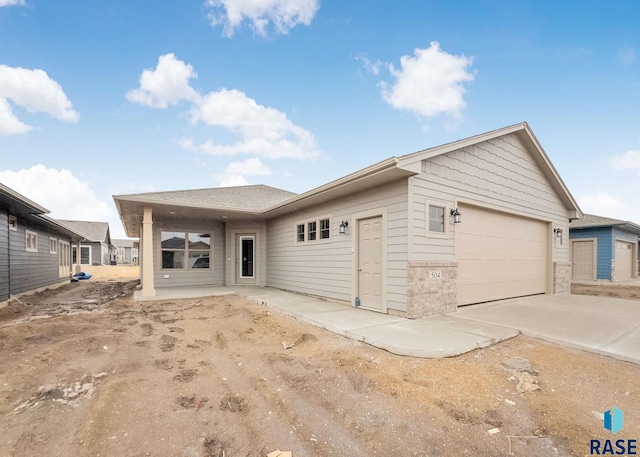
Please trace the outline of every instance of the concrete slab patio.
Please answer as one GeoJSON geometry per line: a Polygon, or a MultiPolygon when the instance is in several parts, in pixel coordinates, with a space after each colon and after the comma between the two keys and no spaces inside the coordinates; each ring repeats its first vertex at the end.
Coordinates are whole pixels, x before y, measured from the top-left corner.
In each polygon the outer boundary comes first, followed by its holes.
{"type": "Polygon", "coordinates": [[[460,308],[457,312],[450,315],[457,318],[517,329],[523,334],[559,344],[635,363],[640,364],[640,301],[606,297],[579,295],[542,295],[538,296],[506,300],[460,308]]]}

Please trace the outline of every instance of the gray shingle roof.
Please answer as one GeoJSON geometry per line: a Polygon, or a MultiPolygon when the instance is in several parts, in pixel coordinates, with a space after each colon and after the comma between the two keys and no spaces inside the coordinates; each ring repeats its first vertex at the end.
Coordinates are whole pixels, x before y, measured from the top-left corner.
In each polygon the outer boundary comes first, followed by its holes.
{"type": "Polygon", "coordinates": [[[224,209],[250,211],[259,211],[297,195],[298,194],[264,185],[249,185],[243,186],[200,189],[133,194],[115,196],[143,201],[167,204],[176,204],[189,206],[194,205],[214,209],[224,209]]]}
{"type": "Polygon", "coordinates": [[[120,248],[130,248],[134,247],[134,243],[138,243],[138,240],[130,239],[112,239],[112,244],[117,247],[120,248]]]}
{"type": "Polygon", "coordinates": [[[94,242],[109,242],[108,238],[109,224],[106,222],[63,220],[59,219],[59,221],[84,237],[86,240],[94,242]]]}
{"type": "Polygon", "coordinates": [[[613,226],[624,226],[624,228],[634,232],[640,232],[640,226],[637,224],[629,221],[588,214],[584,214],[582,219],[575,220],[570,223],[570,229],[594,227],[613,226]]]}

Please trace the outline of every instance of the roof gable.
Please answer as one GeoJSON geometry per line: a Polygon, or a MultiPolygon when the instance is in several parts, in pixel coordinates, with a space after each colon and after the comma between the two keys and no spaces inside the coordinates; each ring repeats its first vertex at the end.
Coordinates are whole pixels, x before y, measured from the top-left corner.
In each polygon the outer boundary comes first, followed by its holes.
{"type": "Polygon", "coordinates": [[[584,214],[582,219],[571,222],[570,229],[592,228],[599,227],[611,227],[615,226],[636,234],[640,234],[640,225],[633,223],[634,222],[588,214],[584,214]]]}
{"type": "Polygon", "coordinates": [[[66,220],[59,220],[59,221],[84,237],[87,241],[96,242],[106,242],[110,244],[109,226],[107,222],[82,221],[66,220]]]}
{"type": "Polygon", "coordinates": [[[400,157],[398,161],[398,167],[418,173],[422,172],[422,161],[430,159],[498,138],[516,134],[538,167],[567,209],[573,212],[571,217],[577,219],[581,217],[582,213],[577,203],[560,177],[558,173],[527,123],[525,122],[453,142],[400,157]]]}

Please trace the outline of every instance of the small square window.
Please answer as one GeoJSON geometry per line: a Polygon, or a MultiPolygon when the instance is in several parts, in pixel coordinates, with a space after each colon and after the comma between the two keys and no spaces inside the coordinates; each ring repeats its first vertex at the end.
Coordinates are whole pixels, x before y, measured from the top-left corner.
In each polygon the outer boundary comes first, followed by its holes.
{"type": "Polygon", "coordinates": [[[15,216],[11,216],[11,214],[8,218],[8,220],[9,230],[16,231],[17,231],[17,217],[15,216]]]}
{"type": "Polygon", "coordinates": [[[300,224],[298,225],[297,226],[297,238],[296,238],[298,242],[304,242],[305,240],[305,226],[304,224],[300,224]]]}
{"type": "Polygon", "coordinates": [[[317,233],[316,228],[317,228],[317,224],[314,220],[314,222],[309,222],[308,225],[308,239],[309,241],[316,240],[317,233]]]}
{"type": "Polygon", "coordinates": [[[322,219],[324,220],[320,220],[320,239],[328,239],[330,236],[330,223],[329,219],[322,219]]]}
{"type": "Polygon", "coordinates": [[[445,233],[445,208],[437,206],[429,205],[429,232],[441,233],[445,233]]]}
{"type": "Polygon", "coordinates": [[[26,251],[31,252],[37,252],[37,233],[26,230],[25,233],[25,237],[26,251]]]}

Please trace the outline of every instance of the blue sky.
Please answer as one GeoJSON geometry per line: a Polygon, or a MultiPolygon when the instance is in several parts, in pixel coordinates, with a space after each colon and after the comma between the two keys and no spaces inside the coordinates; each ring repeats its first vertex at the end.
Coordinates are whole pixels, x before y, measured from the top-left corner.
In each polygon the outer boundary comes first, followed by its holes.
{"type": "Polygon", "coordinates": [[[52,217],[110,221],[112,237],[124,237],[111,195],[116,194],[261,183],[300,193],[394,155],[402,155],[524,121],[528,122],[583,211],[640,222],[640,34],[638,1],[437,1],[205,0],[123,1],[101,0],[0,0],[0,181],[50,209],[52,217]]]}

